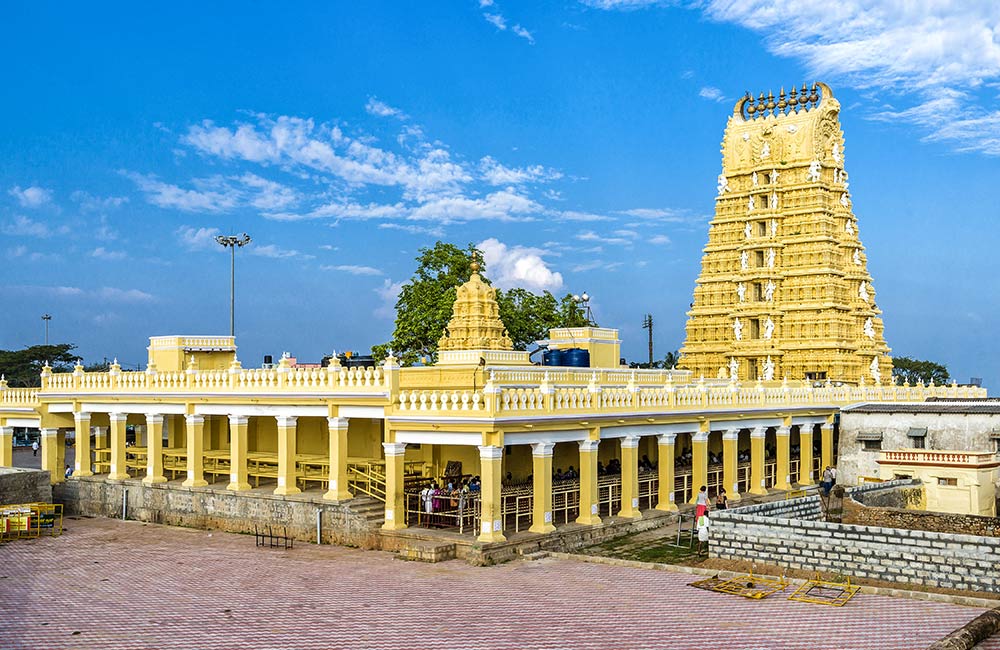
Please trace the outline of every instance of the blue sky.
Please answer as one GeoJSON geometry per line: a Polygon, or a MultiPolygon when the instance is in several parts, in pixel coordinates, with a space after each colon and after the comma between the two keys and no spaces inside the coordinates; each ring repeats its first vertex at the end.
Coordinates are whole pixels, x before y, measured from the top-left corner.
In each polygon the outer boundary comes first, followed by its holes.
{"type": "Polygon", "coordinates": [[[483,243],[491,277],[499,286],[590,293],[599,324],[621,328],[627,357],[644,356],[643,313],[655,316],[657,357],[679,347],[714,201],[721,135],[737,96],[819,79],[830,83],[841,104],[853,201],[893,353],[943,361],[960,381],[976,375],[996,387],[1000,370],[991,321],[1000,310],[996,193],[1000,183],[1000,10],[994,2],[813,3],[709,0],[695,3],[600,0],[545,2],[455,2],[102,4],[20,3],[7,7],[0,31],[0,54],[7,63],[0,98],[0,314],[0,349],[42,342],[42,313],[51,313],[51,339],[76,343],[87,360],[116,356],[125,364],[144,363],[148,335],[227,333],[229,261],[212,236],[247,231],[255,243],[238,253],[237,338],[245,365],[284,350],[314,360],[333,349],[365,350],[391,335],[395,291],[412,273],[417,250],[438,241],[483,243]]]}

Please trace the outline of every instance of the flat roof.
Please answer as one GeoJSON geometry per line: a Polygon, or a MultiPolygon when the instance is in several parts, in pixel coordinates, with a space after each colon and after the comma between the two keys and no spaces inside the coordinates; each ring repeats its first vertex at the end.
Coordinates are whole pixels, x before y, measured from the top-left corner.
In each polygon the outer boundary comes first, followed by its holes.
{"type": "Polygon", "coordinates": [[[938,400],[915,403],[864,403],[842,408],[841,411],[845,413],[909,413],[918,414],[922,413],[939,414],[1000,414],[1000,400],[994,399],[979,400],[938,400]]]}

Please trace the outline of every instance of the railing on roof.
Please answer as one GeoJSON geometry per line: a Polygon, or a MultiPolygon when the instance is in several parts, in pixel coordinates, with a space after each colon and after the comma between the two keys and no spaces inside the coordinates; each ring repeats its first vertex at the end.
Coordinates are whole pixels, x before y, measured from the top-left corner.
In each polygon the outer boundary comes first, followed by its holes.
{"type": "Polygon", "coordinates": [[[8,388],[5,381],[0,381],[0,408],[4,407],[13,408],[31,408],[38,405],[38,398],[39,388],[8,388]]]}
{"type": "Polygon", "coordinates": [[[880,463],[908,463],[958,465],[973,465],[988,464],[997,462],[997,454],[990,452],[968,452],[939,450],[909,449],[907,450],[886,450],[881,452],[880,463]]]}
{"type": "Polygon", "coordinates": [[[265,369],[232,368],[224,370],[208,370],[190,369],[183,371],[120,371],[113,366],[110,371],[102,372],[42,373],[42,391],[48,393],[90,393],[119,392],[132,393],[187,392],[208,393],[231,392],[245,393],[302,392],[349,392],[386,394],[389,390],[390,381],[383,367],[347,368],[342,367],[308,368],[281,367],[265,369]]]}
{"type": "Polygon", "coordinates": [[[675,385],[669,380],[658,386],[639,384],[627,370],[620,376],[590,373],[587,385],[563,384],[553,379],[553,373],[543,374],[530,370],[522,374],[512,371],[505,375],[492,371],[490,381],[481,389],[471,390],[407,389],[393,399],[395,413],[402,414],[427,411],[442,415],[479,413],[489,416],[526,416],[546,414],[589,414],[612,413],[784,408],[809,406],[832,407],[861,402],[921,402],[930,397],[952,397],[972,399],[986,397],[985,389],[967,386],[862,386],[824,384],[816,386],[809,382],[786,382],[770,384],[710,383],[702,381],[675,385]],[[598,382],[600,376],[612,381],[598,382]],[[534,386],[526,379],[535,379],[534,386]]]}

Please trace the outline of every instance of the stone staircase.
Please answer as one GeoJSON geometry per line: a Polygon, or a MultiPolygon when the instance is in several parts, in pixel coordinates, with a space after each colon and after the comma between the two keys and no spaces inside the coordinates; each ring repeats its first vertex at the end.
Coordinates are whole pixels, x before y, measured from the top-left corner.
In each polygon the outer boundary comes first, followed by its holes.
{"type": "Polygon", "coordinates": [[[352,512],[365,519],[368,523],[370,528],[377,531],[384,524],[385,505],[383,502],[373,497],[365,495],[357,495],[346,503],[352,512]]]}

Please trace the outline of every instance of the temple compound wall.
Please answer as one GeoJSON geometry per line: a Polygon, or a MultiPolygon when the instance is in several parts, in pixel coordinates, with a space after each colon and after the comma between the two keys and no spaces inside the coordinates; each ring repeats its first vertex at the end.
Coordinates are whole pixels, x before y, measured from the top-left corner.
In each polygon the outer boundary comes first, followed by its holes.
{"type": "Polygon", "coordinates": [[[52,490],[49,472],[22,468],[0,467],[0,505],[31,503],[37,502],[48,503],[52,501],[52,490]]]}
{"type": "MultiPolygon", "coordinates": [[[[785,502],[777,502],[748,506],[714,513],[710,557],[732,560],[747,560],[794,569],[842,574],[855,577],[934,587],[1000,593],[1000,574],[995,570],[1000,556],[1000,538],[866,525],[833,523],[813,519],[807,502],[813,502],[819,508],[819,496],[812,496],[785,502]],[[794,514],[796,509],[806,510],[802,519],[794,514]]],[[[850,497],[862,497],[867,492],[912,487],[915,482],[904,480],[855,487],[848,490],[850,497]]]]}

